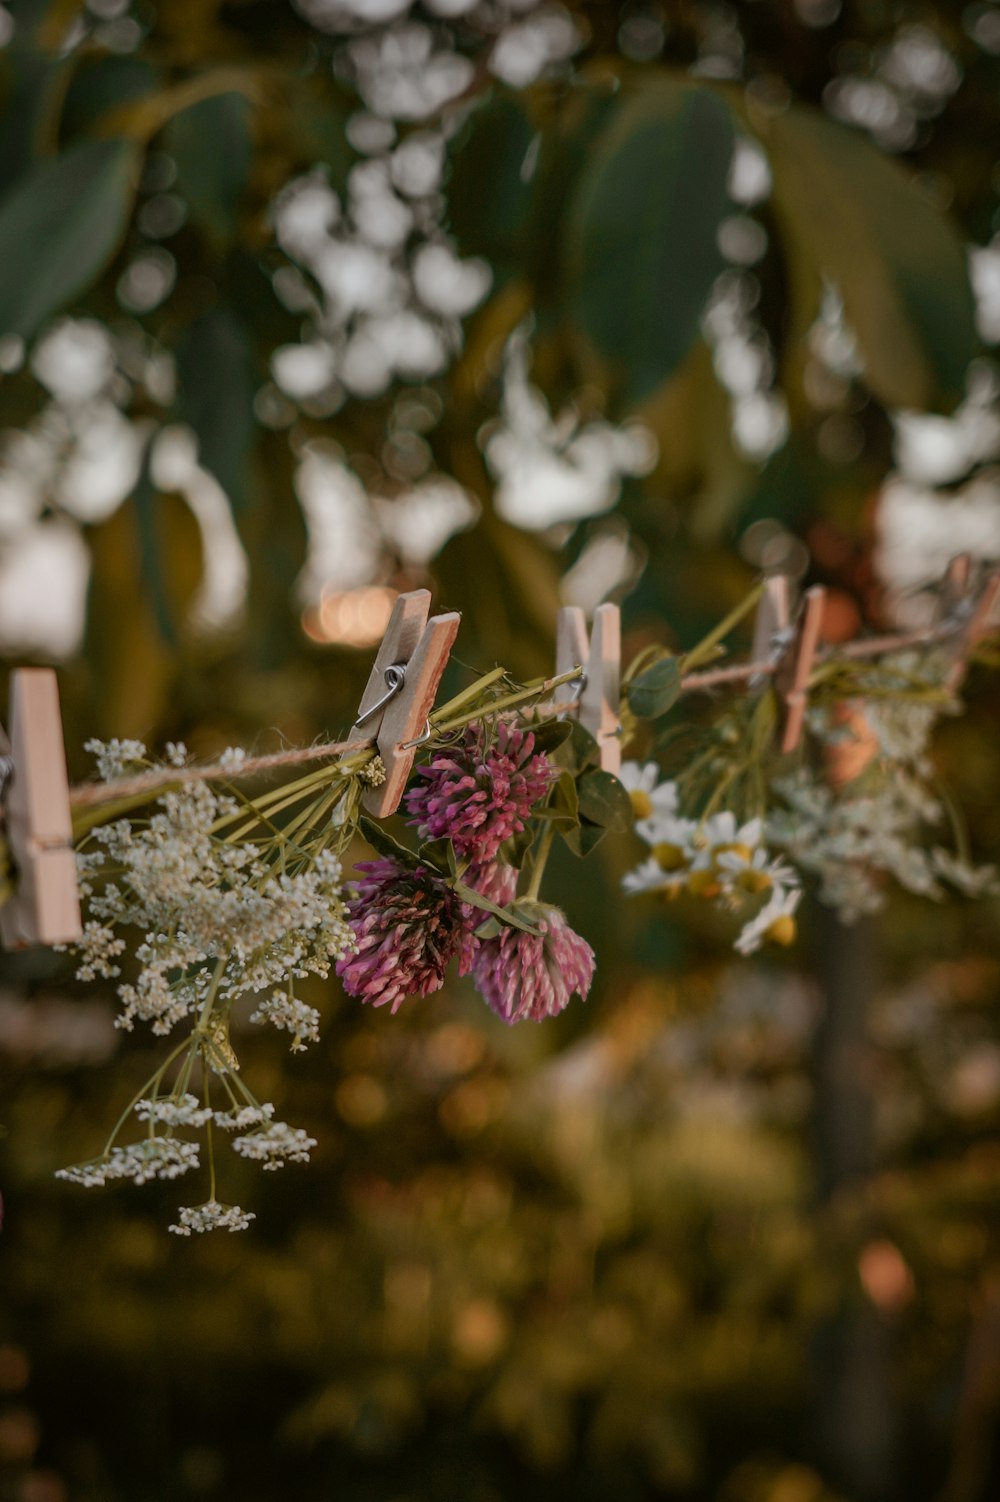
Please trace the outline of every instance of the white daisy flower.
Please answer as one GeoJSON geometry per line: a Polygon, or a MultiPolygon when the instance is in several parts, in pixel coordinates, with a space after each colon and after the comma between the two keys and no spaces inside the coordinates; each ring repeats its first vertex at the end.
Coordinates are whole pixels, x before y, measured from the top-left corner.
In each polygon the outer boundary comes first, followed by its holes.
{"type": "Polygon", "coordinates": [[[618,776],[630,796],[636,818],[644,821],[653,816],[661,815],[668,816],[676,813],[679,803],[679,798],[676,783],[672,781],[660,782],[661,772],[656,762],[639,763],[635,761],[624,761],[618,776]]]}
{"type": "Polygon", "coordinates": [[[760,845],[754,850],[736,848],[726,849],[716,854],[715,859],[718,870],[734,878],[735,884],[745,892],[756,894],[778,888],[785,890],[799,886],[798,874],[778,857],[772,856],[765,846],[760,845]]]}
{"type": "Polygon", "coordinates": [[[744,956],[757,952],[764,942],[772,942],[786,947],[794,941],[796,930],[794,915],[802,895],[799,889],[784,890],[777,887],[768,902],[751,922],[744,926],[734,945],[737,952],[744,956]]]}
{"type": "Polygon", "coordinates": [[[703,821],[699,831],[699,843],[703,840],[705,844],[711,847],[746,847],[752,849],[761,843],[764,822],[759,818],[751,819],[741,826],[737,822],[735,814],[729,810],[723,810],[703,821]]]}
{"type": "Polygon", "coordinates": [[[627,895],[657,894],[671,898],[679,896],[683,890],[688,874],[687,868],[682,868],[674,872],[665,871],[656,858],[650,858],[624,876],[622,880],[622,889],[627,895]]]}

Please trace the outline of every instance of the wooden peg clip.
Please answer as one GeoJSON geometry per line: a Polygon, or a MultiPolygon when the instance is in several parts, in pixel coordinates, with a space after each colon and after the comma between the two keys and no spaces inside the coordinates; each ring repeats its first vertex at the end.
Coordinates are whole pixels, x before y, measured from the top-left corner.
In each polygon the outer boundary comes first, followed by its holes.
{"type": "Polygon", "coordinates": [[[6,835],[16,874],[16,890],[0,910],[0,939],[8,950],[35,944],[59,944],[79,939],[82,930],[65,756],[56,674],[52,669],[17,669],[12,676],[10,700],[10,773],[3,800],[6,835]]]}
{"type": "Polygon", "coordinates": [[[1000,571],[994,570],[987,577],[977,598],[973,597],[971,590],[971,561],[967,555],[961,555],[951,560],[943,582],[946,605],[956,614],[963,611],[968,617],[957,638],[953,661],[945,681],[949,692],[957,692],[967,675],[970,657],[979,642],[994,629],[998,622],[994,619],[1000,599],[1000,571]]]}
{"type": "Polygon", "coordinates": [[[781,748],[784,755],[793,751],[799,746],[808,700],[808,685],[818,649],[827,593],[823,586],[814,586],[807,591],[797,621],[794,638],[775,676],[776,688],[784,707],[784,722],[782,731],[781,748]]]}
{"type": "Polygon", "coordinates": [[[385,817],[397,810],[416,755],[416,744],[423,734],[461,619],[457,612],[428,618],[431,595],[426,589],[399,595],[359,706],[356,727],[365,729],[374,738],[386,771],[386,782],[365,792],[362,802],[368,812],[378,817],[385,817]]]}
{"type": "Polygon", "coordinates": [[[782,650],[782,639],[789,629],[790,617],[790,598],[788,577],[784,575],[771,575],[766,578],[756,613],[752,651],[752,662],[764,666],[773,663],[776,652],[782,650]]]}
{"type": "Polygon", "coordinates": [[[621,641],[620,608],[612,604],[602,604],[595,612],[591,634],[588,638],[584,611],[578,607],[563,607],[558,611],[556,645],[556,676],[568,672],[577,666],[584,666],[585,676],[577,702],[580,723],[593,735],[599,746],[602,769],[617,775],[621,766],[621,724],[620,715],[621,641]]]}

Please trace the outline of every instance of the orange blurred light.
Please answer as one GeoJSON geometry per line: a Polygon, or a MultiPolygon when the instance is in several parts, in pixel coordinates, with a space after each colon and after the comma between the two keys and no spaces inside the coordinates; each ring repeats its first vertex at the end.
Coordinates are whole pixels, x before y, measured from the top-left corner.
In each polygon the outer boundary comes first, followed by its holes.
{"type": "Polygon", "coordinates": [[[345,591],[324,592],[318,606],[304,611],[301,624],[305,634],[316,642],[362,648],[380,644],[399,592],[391,587],[373,585],[345,591]]]}
{"type": "Polygon", "coordinates": [[[884,1313],[891,1313],[901,1309],[911,1302],[915,1294],[915,1282],[912,1272],[897,1247],[889,1240],[879,1239],[870,1242],[862,1249],[858,1261],[858,1271],[861,1283],[873,1304],[884,1313]]]}

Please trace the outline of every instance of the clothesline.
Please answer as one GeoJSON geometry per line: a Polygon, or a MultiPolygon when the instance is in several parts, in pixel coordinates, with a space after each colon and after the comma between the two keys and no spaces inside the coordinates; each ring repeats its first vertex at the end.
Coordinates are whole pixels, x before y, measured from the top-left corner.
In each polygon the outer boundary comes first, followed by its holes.
{"type": "MultiPolygon", "coordinates": [[[[106,802],[132,799],[160,789],[195,782],[243,779],[281,768],[322,761],[368,749],[374,744],[371,737],[296,748],[245,758],[237,765],[223,761],[198,767],[158,768],[105,783],[85,783],[69,789],[72,808],[94,807],[106,802]]],[[[959,628],[952,619],[930,628],[867,638],[828,648],[818,661],[839,657],[862,659],[914,647],[935,644],[953,638],[959,628]]],[[[741,663],[682,675],[680,687],[682,695],[775,674],[781,665],[779,660],[741,663]]],[[[550,706],[553,712],[564,712],[574,707],[574,701],[550,706]]],[[[540,698],[546,690],[543,684],[538,691],[540,698]]]]}

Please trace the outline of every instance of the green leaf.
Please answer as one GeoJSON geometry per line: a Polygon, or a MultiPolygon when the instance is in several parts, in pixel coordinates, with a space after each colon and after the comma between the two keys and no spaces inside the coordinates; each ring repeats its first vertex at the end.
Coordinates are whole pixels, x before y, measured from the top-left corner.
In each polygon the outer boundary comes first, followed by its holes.
{"type": "Polygon", "coordinates": [[[177,347],[178,415],[192,427],[198,439],[200,463],[218,480],[236,511],[247,508],[247,466],[249,453],[257,431],[253,404],[257,383],[253,352],[243,323],[226,308],[214,308],[194,321],[183,333],[177,347]]]}
{"type": "Polygon", "coordinates": [[[101,56],[82,62],[71,79],[62,111],[61,128],[64,137],[77,135],[90,130],[101,117],[122,106],[152,96],[163,83],[163,74],[145,59],[131,55],[112,55],[101,56]]]}
{"type": "Polygon", "coordinates": [[[716,234],[729,205],[726,185],[735,134],[727,107],[704,88],[670,79],[647,87],[626,103],[600,137],[571,202],[566,229],[566,255],[571,284],[571,307],[597,351],[611,363],[626,402],[640,403],[677,369],[695,340],[705,303],[723,262],[716,234]]]}
{"type": "Polygon", "coordinates": [[[0,188],[5,189],[27,168],[49,128],[54,129],[67,74],[72,65],[68,56],[53,56],[28,45],[17,46],[17,31],[13,43],[0,51],[0,95],[4,105],[0,133],[0,188]]]}
{"type": "Polygon", "coordinates": [[[239,203],[246,186],[252,158],[250,130],[251,103],[243,93],[227,92],[201,100],[173,117],[165,132],[166,148],[176,161],[178,190],[188,203],[192,219],[203,231],[216,250],[224,250],[231,244],[237,232],[239,203]]]}
{"type": "Polygon", "coordinates": [[[537,813],[536,817],[547,818],[559,824],[566,824],[571,827],[579,822],[579,802],[576,778],[571,770],[563,770],[552,792],[548,806],[537,813]]]}
{"type": "Polygon", "coordinates": [[[534,739],[535,751],[550,754],[564,744],[570,737],[572,732],[571,722],[564,720],[552,720],[530,728],[534,739]]]}
{"type": "Polygon", "coordinates": [[[152,445],[151,441],[146,447],[138,480],[132,498],[136,513],[139,548],[140,574],[156,626],[165,645],[173,649],[178,646],[167,581],[164,574],[165,554],[163,543],[160,512],[160,497],[153,484],[150,469],[152,445]]]}
{"type": "Polygon", "coordinates": [[[418,847],[417,858],[421,863],[429,866],[443,875],[454,876],[458,874],[458,870],[453,848],[450,841],[446,839],[440,839],[435,841],[422,844],[418,847]]]}
{"type": "Polygon", "coordinates": [[[16,333],[29,338],[47,318],[83,294],[110,262],[122,238],[133,196],[138,154],[133,143],[103,140],[78,143],[56,156],[37,162],[0,201],[0,333],[16,333]]]}
{"type": "Polygon", "coordinates": [[[448,187],[449,223],[463,253],[485,255],[495,264],[519,264],[524,258],[522,241],[529,222],[533,197],[531,151],[537,132],[521,104],[509,95],[495,94],[473,112],[467,126],[452,150],[452,166],[448,187]]]}
{"type": "Polygon", "coordinates": [[[414,853],[393,839],[380,824],[362,814],[358,822],[359,831],[367,842],[381,856],[397,861],[410,871],[417,865],[417,858],[414,853]]]}
{"type": "Polygon", "coordinates": [[[600,749],[594,737],[575,720],[569,720],[570,735],[550,753],[550,758],[554,763],[575,775],[585,767],[600,764],[600,749]]]}
{"type": "Polygon", "coordinates": [[[562,837],[570,850],[580,858],[585,858],[600,842],[607,832],[606,828],[582,819],[579,825],[569,830],[561,831],[562,837]]]}
{"type": "MultiPolygon", "coordinates": [[[[862,134],[815,111],[793,109],[767,119],[758,132],[769,156],[774,179],[773,208],[786,240],[786,256],[801,267],[792,284],[815,287],[817,271],[837,285],[863,357],[866,384],[885,406],[923,409],[952,405],[962,397],[968,364],[980,351],[965,253],[960,237],[944,213],[862,134]]],[[[796,320],[801,328],[811,310],[796,320]]]]}
{"type": "Polygon", "coordinates": [[[502,907],[472,888],[455,879],[452,885],[454,890],[461,900],[478,909],[490,913],[504,925],[537,935],[539,931],[535,925],[519,914],[514,906],[502,907]]]}
{"type": "Polygon", "coordinates": [[[598,769],[584,772],[577,782],[580,816],[602,828],[624,833],[633,825],[633,811],[628,792],[618,778],[609,772],[598,769]]]}
{"type": "Polygon", "coordinates": [[[680,694],[681,680],[679,665],[676,658],[667,656],[659,659],[641,672],[627,684],[626,693],[628,704],[634,715],[640,718],[653,719],[665,714],[676,702],[680,694]]]}

